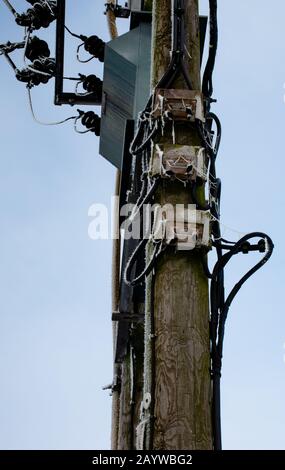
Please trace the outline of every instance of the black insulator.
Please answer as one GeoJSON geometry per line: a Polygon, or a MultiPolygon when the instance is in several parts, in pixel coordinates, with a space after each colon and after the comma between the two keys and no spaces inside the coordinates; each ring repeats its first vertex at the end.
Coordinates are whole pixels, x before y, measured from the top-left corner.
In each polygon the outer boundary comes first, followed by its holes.
{"type": "Polygon", "coordinates": [[[16,19],[16,23],[21,26],[26,27],[30,27],[37,30],[42,27],[47,28],[56,18],[56,4],[52,2],[48,3],[48,4],[39,0],[33,4],[33,7],[28,9],[27,12],[17,16],[16,19]]]}
{"type": "Polygon", "coordinates": [[[55,75],[56,69],[55,59],[51,58],[46,58],[42,59],[37,59],[32,63],[32,67],[40,72],[42,72],[46,73],[50,75],[51,76],[47,78],[50,78],[55,75]]]}
{"type": "Polygon", "coordinates": [[[103,84],[102,80],[92,73],[91,75],[85,76],[81,76],[82,80],[82,86],[85,91],[89,93],[93,93],[97,95],[99,97],[101,97],[102,93],[103,84]]]}
{"type": "Polygon", "coordinates": [[[248,254],[250,250],[250,242],[246,241],[242,244],[241,249],[242,253],[244,254],[248,254]]]}
{"type": "Polygon", "coordinates": [[[45,83],[44,84],[48,82],[49,78],[48,76],[43,76],[39,74],[34,72],[27,68],[17,72],[16,74],[16,78],[20,81],[26,83],[30,85],[37,86],[41,84],[41,83],[45,83]]]}
{"type": "Polygon", "coordinates": [[[37,59],[32,62],[32,68],[27,68],[16,72],[16,77],[19,81],[30,84],[30,85],[37,86],[41,84],[46,84],[55,74],[55,60],[50,58],[46,58],[42,59],[37,59]]]}
{"type": "Polygon", "coordinates": [[[266,250],[266,243],[264,239],[261,239],[258,243],[258,248],[260,252],[260,253],[264,253],[266,250]]]}
{"type": "Polygon", "coordinates": [[[28,59],[32,62],[37,59],[41,57],[49,57],[50,55],[50,51],[48,45],[45,41],[38,38],[39,37],[33,36],[30,40],[26,49],[25,57],[28,59]]]}
{"type": "Polygon", "coordinates": [[[92,111],[85,112],[79,111],[81,117],[81,121],[82,125],[92,132],[94,132],[96,136],[100,136],[100,133],[101,119],[97,114],[92,111]]]}
{"type": "Polygon", "coordinates": [[[17,80],[21,81],[22,82],[27,83],[31,82],[32,78],[34,74],[34,73],[28,69],[25,69],[21,70],[17,70],[16,75],[17,80]]]}
{"type": "Polygon", "coordinates": [[[84,42],[84,46],[85,50],[93,56],[99,59],[99,61],[104,62],[105,44],[105,42],[95,35],[88,37],[84,42]]]}

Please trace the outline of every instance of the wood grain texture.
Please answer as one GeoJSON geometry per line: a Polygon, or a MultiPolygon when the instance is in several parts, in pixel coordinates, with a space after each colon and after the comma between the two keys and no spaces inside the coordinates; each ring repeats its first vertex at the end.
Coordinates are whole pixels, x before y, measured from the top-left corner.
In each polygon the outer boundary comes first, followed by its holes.
{"type": "MultiPolygon", "coordinates": [[[[195,252],[182,252],[175,254],[165,254],[156,268],[154,309],[156,342],[155,349],[155,396],[153,449],[161,449],[178,450],[213,449],[213,440],[211,418],[210,346],[209,327],[208,281],[202,269],[200,254],[195,252]]],[[[163,0],[153,0],[153,45],[152,86],[161,78],[169,62],[169,51],[171,43],[171,1],[163,0]]],[[[196,89],[200,89],[200,56],[198,0],[185,0],[186,16],[186,34],[187,62],[192,83],[196,89]]],[[[180,182],[164,182],[156,195],[155,202],[163,205],[167,203],[178,204],[187,204],[192,202],[188,191],[180,182]]],[[[176,129],[176,144],[196,145],[200,142],[196,129],[188,124],[177,124],[176,129]]],[[[171,128],[166,129],[161,143],[172,142],[171,128]]],[[[174,85],[178,88],[185,88],[185,81],[180,76],[174,85]]]]}
{"type": "MultiPolygon", "coordinates": [[[[112,250],[112,312],[118,311],[120,290],[120,248],[121,242],[119,237],[114,236],[112,250]]],[[[120,394],[119,390],[114,390],[112,394],[112,411],[111,434],[111,449],[116,451],[118,443],[119,423],[119,402],[120,394]]],[[[113,332],[113,356],[115,362],[115,355],[116,341],[118,329],[118,323],[113,322],[112,328],[113,332]]],[[[114,195],[118,196],[119,194],[121,178],[121,173],[117,170],[115,181],[115,188],[114,195]]],[[[119,232],[119,219],[118,208],[114,207],[114,219],[116,222],[114,229],[114,235],[119,232]]],[[[113,379],[115,382],[119,376],[120,378],[120,365],[114,362],[113,379]]]]}
{"type": "Polygon", "coordinates": [[[201,81],[200,74],[200,37],[199,14],[199,0],[185,0],[186,9],[185,10],[185,33],[186,35],[185,42],[187,50],[185,57],[191,79],[192,84],[194,89],[199,90],[201,81]]]}
{"type": "MultiPolygon", "coordinates": [[[[134,386],[134,401],[132,415],[132,449],[136,449],[136,431],[138,424],[139,426],[141,411],[141,403],[143,399],[144,372],[144,330],[143,325],[137,325],[133,333],[133,342],[135,350],[136,359],[135,363],[134,386]]],[[[137,310],[141,313],[141,307],[137,310]]]]}
{"type": "Polygon", "coordinates": [[[128,450],[132,449],[132,419],[131,390],[130,383],[131,385],[130,372],[130,355],[128,354],[124,361],[122,365],[121,374],[121,382],[120,405],[119,425],[118,442],[118,450],[128,450]]]}
{"type": "Polygon", "coordinates": [[[211,410],[211,399],[210,378],[208,304],[208,285],[202,270],[199,255],[192,253],[186,256],[182,254],[167,256],[162,260],[157,271],[155,289],[156,359],[155,419],[154,449],[212,449],[211,410]]]}
{"type": "Polygon", "coordinates": [[[153,0],[153,11],[152,34],[152,59],[151,82],[151,88],[154,88],[163,75],[170,61],[171,41],[171,0],[153,0]],[[159,18],[159,22],[155,20],[159,18]]]}
{"type": "MultiPolygon", "coordinates": [[[[134,345],[135,357],[133,364],[133,391],[132,386],[130,360],[130,351],[121,366],[121,391],[119,397],[120,404],[119,409],[119,418],[118,443],[117,450],[131,450],[135,449],[136,433],[136,429],[140,420],[140,410],[143,397],[143,367],[144,353],[143,346],[144,330],[143,325],[139,324],[133,328],[132,335],[132,344],[134,345]]],[[[138,307],[138,311],[140,312],[140,307],[138,307]]]]}

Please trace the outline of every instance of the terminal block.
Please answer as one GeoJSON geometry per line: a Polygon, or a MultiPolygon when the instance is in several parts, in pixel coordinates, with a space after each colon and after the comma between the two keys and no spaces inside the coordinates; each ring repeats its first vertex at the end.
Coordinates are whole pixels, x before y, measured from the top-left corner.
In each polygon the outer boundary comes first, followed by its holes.
{"type": "Polygon", "coordinates": [[[174,245],[178,251],[186,251],[203,248],[209,250],[211,247],[211,231],[210,227],[211,223],[211,216],[210,211],[205,211],[197,210],[195,205],[189,205],[187,209],[182,205],[177,205],[175,208],[168,204],[163,207],[157,206],[154,211],[153,239],[157,242],[161,241],[164,245],[172,246],[174,245]]]}
{"type": "Polygon", "coordinates": [[[205,123],[204,102],[203,96],[200,91],[179,89],[157,89],[155,93],[153,115],[155,118],[162,117],[175,120],[196,122],[194,120],[199,120],[205,123]]]}
{"type": "Polygon", "coordinates": [[[155,144],[153,148],[150,169],[151,176],[158,176],[169,179],[178,179],[183,181],[206,182],[208,173],[207,169],[208,165],[208,158],[204,148],[199,146],[176,145],[164,144],[155,144]]]}

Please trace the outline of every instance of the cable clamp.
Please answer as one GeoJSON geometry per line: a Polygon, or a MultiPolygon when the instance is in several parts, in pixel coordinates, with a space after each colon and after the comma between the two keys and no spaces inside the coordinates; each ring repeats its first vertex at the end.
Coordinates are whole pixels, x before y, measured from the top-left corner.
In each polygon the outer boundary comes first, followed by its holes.
{"type": "Polygon", "coordinates": [[[179,204],[175,207],[170,204],[167,204],[162,207],[157,205],[154,211],[154,218],[152,235],[153,239],[156,243],[160,242],[163,248],[174,245],[178,251],[186,251],[203,248],[211,249],[211,227],[211,216],[210,211],[197,210],[195,204],[189,204],[187,210],[183,204],[179,204]]]}
{"type": "Polygon", "coordinates": [[[171,89],[161,89],[157,88],[155,92],[154,101],[154,107],[153,116],[156,118],[164,118],[167,116],[174,120],[195,122],[195,119],[205,123],[204,98],[201,92],[197,90],[171,89]]]}
{"type": "Polygon", "coordinates": [[[105,9],[106,7],[104,14],[106,15],[109,11],[113,12],[116,18],[120,18],[127,19],[131,16],[130,15],[131,12],[129,8],[125,8],[119,5],[115,5],[111,3],[105,3],[105,9]]]}
{"type": "Polygon", "coordinates": [[[110,390],[110,396],[112,396],[114,392],[116,392],[120,393],[121,389],[121,378],[117,375],[114,379],[112,383],[107,385],[103,387],[102,388],[103,391],[110,390]]]}
{"type": "Polygon", "coordinates": [[[152,177],[159,176],[165,179],[176,179],[185,182],[189,181],[196,182],[206,182],[208,178],[207,172],[208,162],[208,158],[204,148],[199,146],[176,145],[164,144],[157,144],[153,146],[150,164],[150,174],[152,177]]]}

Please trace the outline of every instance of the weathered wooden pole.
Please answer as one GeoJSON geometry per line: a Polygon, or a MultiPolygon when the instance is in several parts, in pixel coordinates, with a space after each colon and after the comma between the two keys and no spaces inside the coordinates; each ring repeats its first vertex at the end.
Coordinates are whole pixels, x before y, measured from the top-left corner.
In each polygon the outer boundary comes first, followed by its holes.
{"type": "MultiPolygon", "coordinates": [[[[120,247],[119,224],[119,216],[118,207],[115,207],[113,216],[115,222],[114,226],[112,254],[112,312],[116,312],[118,310],[119,300],[120,278],[120,247]]],[[[115,451],[118,447],[119,425],[120,403],[120,388],[121,368],[119,364],[114,363],[113,375],[112,394],[111,432],[111,449],[115,451]]],[[[106,14],[110,38],[115,39],[118,35],[116,23],[116,18],[114,13],[110,8],[106,14]]],[[[116,170],[115,187],[114,196],[118,196],[120,189],[120,182],[121,178],[120,171],[116,170]]],[[[113,339],[114,361],[115,359],[115,350],[117,330],[117,324],[113,322],[113,339]]],[[[113,6],[117,5],[115,0],[107,0],[106,4],[113,6]]]]}
{"type": "MultiPolygon", "coordinates": [[[[138,335],[133,343],[137,349],[137,374],[135,378],[135,397],[131,396],[132,369],[131,365],[132,353],[130,349],[122,365],[121,374],[122,381],[120,394],[115,397],[113,415],[114,448],[125,450],[133,448],[142,449],[182,450],[213,449],[213,436],[211,410],[212,400],[210,373],[210,355],[208,281],[202,267],[201,254],[197,251],[172,252],[166,251],[156,266],[154,278],[151,274],[146,280],[144,365],[142,369],[142,334],[138,335]],[[147,400],[151,402],[150,412],[140,415],[141,401],[144,407],[147,400]]],[[[172,23],[173,3],[169,0],[153,0],[153,33],[151,86],[153,90],[167,69],[171,59],[172,39],[172,23]]],[[[200,49],[198,0],[185,0],[185,59],[194,90],[201,90],[200,67],[200,49]]],[[[155,194],[155,203],[162,206],[193,203],[189,189],[177,181],[164,180],[155,194]]],[[[176,144],[193,146],[202,145],[196,128],[188,122],[175,122],[176,144]]],[[[173,141],[172,128],[166,126],[164,134],[158,143],[172,145],[173,141]]],[[[187,87],[182,76],[178,76],[171,88],[182,89],[187,87]]],[[[151,243],[147,256],[151,256],[151,243]]]]}
{"type": "MultiPolygon", "coordinates": [[[[211,399],[209,322],[208,281],[202,269],[201,254],[195,251],[174,253],[166,252],[157,264],[154,282],[154,316],[155,346],[154,363],[155,371],[153,388],[154,414],[152,438],[152,449],[191,449],[213,450],[213,437],[211,417],[211,399]]],[[[166,70],[170,62],[172,1],[167,0],[153,0],[152,88],[154,88],[166,70]]],[[[201,90],[200,69],[199,7],[198,0],[185,0],[186,49],[187,53],[185,58],[194,90],[201,90]]],[[[182,183],[165,180],[154,201],[161,205],[168,203],[175,205],[192,203],[189,191],[182,183]]],[[[177,123],[176,136],[176,144],[201,145],[195,126],[190,127],[188,123],[177,123]]],[[[179,76],[172,88],[186,88],[186,82],[179,76]]],[[[173,143],[170,131],[162,137],[161,143],[173,143]]]]}

